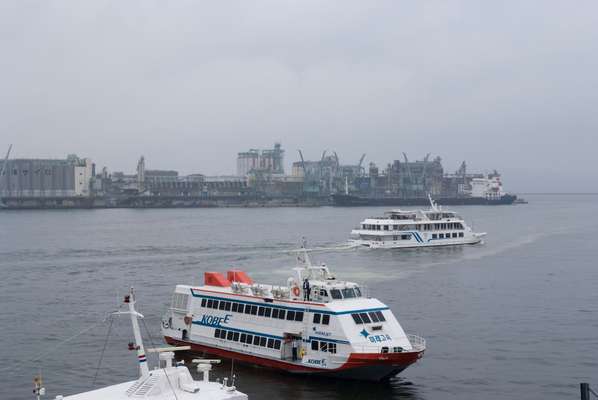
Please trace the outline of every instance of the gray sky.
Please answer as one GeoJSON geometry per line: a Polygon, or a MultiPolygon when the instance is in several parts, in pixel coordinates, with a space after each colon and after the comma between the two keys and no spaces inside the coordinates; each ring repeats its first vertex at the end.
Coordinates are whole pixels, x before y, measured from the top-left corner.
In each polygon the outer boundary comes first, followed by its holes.
{"type": "Polygon", "coordinates": [[[286,150],[286,166],[297,159],[296,149],[302,148],[307,159],[318,159],[323,149],[336,150],[342,162],[356,162],[364,151],[367,160],[383,165],[405,153],[417,159],[429,152],[442,157],[445,169],[453,172],[464,158],[472,170],[501,170],[507,191],[598,191],[596,152],[598,133],[598,2],[594,1],[346,1],[120,1],[54,1],[0,0],[0,151],[13,142],[15,157],[61,157],[74,152],[112,170],[133,171],[139,155],[145,154],[148,168],[173,168],[185,173],[228,174],[235,172],[236,152],[281,142],[286,150]]]}

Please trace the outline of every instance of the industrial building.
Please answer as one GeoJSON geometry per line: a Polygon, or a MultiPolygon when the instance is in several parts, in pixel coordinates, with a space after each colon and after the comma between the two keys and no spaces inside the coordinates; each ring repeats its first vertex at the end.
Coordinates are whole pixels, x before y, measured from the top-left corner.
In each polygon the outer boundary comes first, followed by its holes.
{"type": "Polygon", "coordinates": [[[54,198],[87,197],[91,196],[91,183],[95,174],[95,167],[90,158],[80,158],[75,155],[70,155],[65,159],[11,159],[4,161],[0,161],[0,169],[3,173],[0,177],[0,197],[5,199],[10,198],[16,199],[33,198],[54,198]]]}
{"type": "Polygon", "coordinates": [[[274,148],[262,150],[252,149],[246,152],[239,152],[237,158],[237,176],[246,176],[253,172],[284,175],[284,151],[281,147],[281,143],[275,143],[274,148]]]}

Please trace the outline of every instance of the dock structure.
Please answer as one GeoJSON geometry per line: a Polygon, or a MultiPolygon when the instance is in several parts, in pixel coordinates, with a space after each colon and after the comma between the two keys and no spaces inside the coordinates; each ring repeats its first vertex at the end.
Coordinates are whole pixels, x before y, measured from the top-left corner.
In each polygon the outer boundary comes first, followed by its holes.
{"type": "Polygon", "coordinates": [[[135,173],[111,172],[105,167],[98,174],[91,159],[70,155],[63,159],[9,159],[8,155],[0,164],[0,205],[4,204],[4,208],[91,208],[114,207],[222,207],[352,205],[372,205],[371,201],[399,201],[404,205],[427,204],[428,194],[444,204],[482,204],[478,201],[468,202],[473,197],[489,197],[488,202],[502,202],[502,183],[498,171],[488,175],[467,173],[465,161],[453,175],[445,173],[440,157],[431,158],[429,153],[420,160],[410,160],[406,154],[381,169],[372,161],[364,167],[365,153],[354,163],[343,164],[335,151],[324,150],[317,160],[305,160],[301,150],[297,151],[300,161],[293,162],[290,175],[284,173],[284,151],[280,143],[275,143],[272,149],[252,149],[237,154],[237,175],[208,176],[200,173],[181,175],[175,170],[148,169],[145,156],[138,158],[135,173]]]}

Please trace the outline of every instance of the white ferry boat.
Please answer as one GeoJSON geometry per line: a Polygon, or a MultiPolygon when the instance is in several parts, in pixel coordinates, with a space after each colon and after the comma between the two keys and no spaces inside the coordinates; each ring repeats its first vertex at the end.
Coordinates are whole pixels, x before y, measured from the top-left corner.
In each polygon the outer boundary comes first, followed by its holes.
{"type": "MultiPolygon", "coordinates": [[[[226,377],[222,383],[210,381],[209,374],[212,364],[218,364],[220,360],[193,360],[197,365],[198,372],[203,372],[203,379],[198,381],[194,380],[187,367],[179,363],[173,363],[175,350],[188,350],[188,347],[149,349],[147,351],[159,353],[160,366],[152,370],[149,369],[146,355],[139,327],[138,319],[144,316],[136,311],[134,293],[132,289],[129,295],[125,296],[125,302],[128,306],[128,311],[113,313],[117,314],[127,314],[131,317],[135,342],[129,344],[129,350],[135,351],[141,373],[137,380],[131,381],[68,396],[57,395],[54,400],[121,400],[141,399],[164,400],[248,400],[247,395],[236,390],[233,384],[229,384],[226,377]]],[[[40,375],[34,379],[34,394],[38,400],[46,394],[40,375]]]]}
{"type": "Polygon", "coordinates": [[[397,209],[386,212],[384,216],[380,217],[367,218],[363,220],[358,228],[352,230],[350,242],[357,246],[364,246],[372,248],[405,248],[476,244],[481,242],[486,233],[475,233],[456,212],[444,210],[440,207],[430,198],[431,208],[427,210],[403,210],[397,209]]]}
{"type": "Polygon", "coordinates": [[[390,308],[377,299],[366,297],[358,284],[337,280],[325,265],[312,266],[306,252],[285,285],[279,286],[255,283],[246,273],[236,270],[228,271],[226,276],[216,272],[205,272],[204,286],[177,285],[169,308],[163,320],[163,335],[169,344],[190,346],[193,352],[203,352],[298,374],[312,374],[362,380],[382,380],[394,376],[422,357],[425,349],[425,340],[414,335],[406,335],[390,308]]]}

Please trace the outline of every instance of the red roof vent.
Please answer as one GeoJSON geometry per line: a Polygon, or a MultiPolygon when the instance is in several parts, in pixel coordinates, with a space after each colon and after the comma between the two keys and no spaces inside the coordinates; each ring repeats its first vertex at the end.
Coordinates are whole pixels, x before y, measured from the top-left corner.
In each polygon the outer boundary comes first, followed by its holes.
{"type": "Polygon", "coordinates": [[[216,272],[205,272],[204,275],[204,284],[208,286],[212,286],[227,287],[231,286],[231,282],[227,279],[220,273],[216,272]]]}
{"type": "Polygon", "coordinates": [[[227,277],[230,282],[237,282],[244,283],[250,285],[254,283],[252,279],[243,271],[237,270],[230,270],[228,271],[227,272],[227,277]]]}

